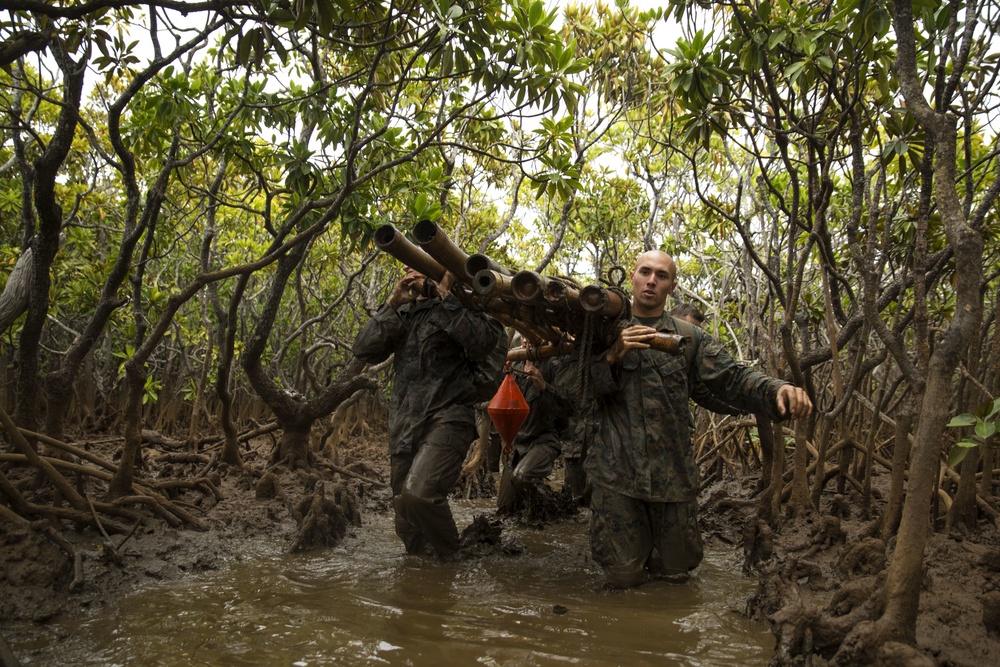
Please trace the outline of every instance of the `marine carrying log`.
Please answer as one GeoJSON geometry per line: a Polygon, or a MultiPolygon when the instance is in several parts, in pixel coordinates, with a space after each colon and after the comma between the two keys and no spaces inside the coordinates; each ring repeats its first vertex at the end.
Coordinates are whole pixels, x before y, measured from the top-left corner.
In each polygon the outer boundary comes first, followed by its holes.
{"type": "MultiPolygon", "coordinates": [[[[470,255],[455,244],[437,224],[429,220],[421,220],[413,228],[414,244],[390,223],[376,229],[374,237],[377,247],[434,280],[441,280],[446,270],[457,278],[451,290],[466,305],[480,309],[501,323],[517,330],[533,349],[510,350],[508,360],[540,359],[568,354],[583,341],[592,352],[601,352],[613,344],[621,330],[631,323],[631,304],[626,294],[618,289],[595,284],[582,287],[565,278],[544,276],[533,271],[512,271],[482,253],[470,255]]],[[[682,335],[659,333],[651,343],[652,347],[671,354],[682,354],[685,340],[682,335]]]]}

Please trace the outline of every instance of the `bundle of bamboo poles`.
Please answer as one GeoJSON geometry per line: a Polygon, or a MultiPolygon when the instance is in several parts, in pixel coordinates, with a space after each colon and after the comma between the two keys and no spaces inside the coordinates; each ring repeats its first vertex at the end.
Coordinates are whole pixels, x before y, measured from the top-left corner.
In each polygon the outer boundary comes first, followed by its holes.
{"type": "MultiPolygon", "coordinates": [[[[390,223],[379,227],[374,234],[375,243],[383,251],[435,281],[440,281],[447,271],[456,277],[452,292],[466,305],[482,310],[502,324],[518,331],[528,346],[508,352],[508,360],[538,359],[569,354],[582,336],[587,336],[596,350],[606,349],[613,343],[621,329],[631,323],[630,303],[625,293],[598,285],[579,286],[568,279],[544,276],[529,270],[513,272],[483,254],[468,254],[456,245],[437,224],[429,220],[420,220],[412,229],[413,243],[390,223]]],[[[684,337],[660,333],[653,342],[653,347],[674,354],[681,354],[684,337]]]]}

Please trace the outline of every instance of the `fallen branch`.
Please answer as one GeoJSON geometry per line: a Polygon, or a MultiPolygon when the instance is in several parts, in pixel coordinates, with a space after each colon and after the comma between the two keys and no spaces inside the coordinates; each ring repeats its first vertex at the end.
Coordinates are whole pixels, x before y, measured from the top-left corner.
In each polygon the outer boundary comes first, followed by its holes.
{"type": "Polygon", "coordinates": [[[212,453],[207,463],[195,476],[195,478],[200,478],[205,477],[210,470],[214,467],[218,459],[219,455],[219,451],[215,449],[212,453]]]}
{"type": "Polygon", "coordinates": [[[175,452],[161,455],[156,458],[157,462],[162,463],[177,463],[181,464],[194,463],[204,464],[211,460],[209,456],[203,454],[191,453],[175,452]]]}
{"type": "Polygon", "coordinates": [[[364,476],[351,470],[323,460],[318,463],[323,467],[340,474],[358,479],[362,481],[380,488],[385,488],[389,485],[384,482],[372,479],[364,476]]]}
{"type": "Polygon", "coordinates": [[[113,464],[83,449],[45,435],[18,427],[18,431],[26,437],[32,438],[63,451],[74,455],[83,460],[86,460],[112,472],[116,471],[117,467],[113,464]]]}
{"type": "Polygon", "coordinates": [[[201,491],[205,493],[207,488],[207,494],[213,495],[218,502],[225,498],[210,479],[204,477],[191,480],[167,480],[154,484],[155,490],[171,490],[183,488],[201,491]]]}
{"type": "Polygon", "coordinates": [[[68,541],[51,526],[47,524],[39,522],[31,522],[4,505],[0,505],[0,516],[9,521],[25,528],[33,530],[48,538],[68,555],[72,558],[77,552],[68,541]]]}

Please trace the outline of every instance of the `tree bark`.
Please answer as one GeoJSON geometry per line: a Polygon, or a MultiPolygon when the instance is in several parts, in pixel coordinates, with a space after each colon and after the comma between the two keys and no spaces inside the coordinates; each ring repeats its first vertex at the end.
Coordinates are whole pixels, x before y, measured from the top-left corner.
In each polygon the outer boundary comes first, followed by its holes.
{"type": "Polygon", "coordinates": [[[19,362],[17,421],[29,430],[36,430],[39,417],[39,354],[41,338],[49,309],[50,269],[59,247],[62,224],[62,209],[56,198],[56,181],[61,167],[69,154],[78,123],[82,92],[86,70],[86,57],[78,63],[72,60],[59,41],[54,41],[51,51],[63,74],[62,99],[58,121],[47,146],[34,163],[33,201],[37,216],[37,231],[31,243],[34,263],[29,294],[28,311],[18,344],[19,362]]]}
{"type": "Polygon", "coordinates": [[[6,331],[21,314],[27,309],[29,297],[31,276],[33,271],[32,249],[29,247],[22,253],[8,277],[3,291],[0,295],[0,332],[6,331]]]}
{"type": "Polygon", "coordinates": [[[910,452],[910,442],[909,437],[914,417],[912,410],[908,404],[897,418],[890,481],[890,487],[886,507],[882,518],[881,533],[881,539],[886,542],[897,530],[899,523],[902,509],[906,471],[910,452]]]}
{"type": "Polygon", "coordinates": [[[956,119],[948,114],[934,111],[923,97],[922,82],[917,74],[912,5],[908,0],[893,0],[893,19],[898,45],[896,71],[908,109],[926,131],[935,153],[934,188],[938,207],[949,244],[954,250],[956,307],[954,317],[930,356],[925,390],[922,396],[920,418],[916,431],[908,491],[886,584],[886,606],[883,615],[876,622],[874,636],[914,643],[922,577],[921,572],[928,531],[931,496],[939,469],[941,437],[948,419],[953,375],[960,359],[979,326],[982,308],[981,283],[982,279],[983,243],[980,234],[968,225],[956,189],[955,159],[957,138],[956,119]]]}

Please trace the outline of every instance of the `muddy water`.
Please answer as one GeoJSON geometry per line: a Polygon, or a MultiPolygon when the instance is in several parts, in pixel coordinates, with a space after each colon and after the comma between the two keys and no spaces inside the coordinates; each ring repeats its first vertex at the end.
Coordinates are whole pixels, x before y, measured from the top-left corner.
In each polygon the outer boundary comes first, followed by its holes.
{"type": "MultiPolygon", "coordinates": [[[[605,591],[600,573],[589,560],[585,519],[540,530],[507,528],[524,550],[519,556],[499,555],[450,564],[403,554],[389,516],[367,516],[366,525],[340,547],[295,557],[279,553],[280,545],[262,545],[262,554],[225,570],[198,575],[132,596],[117,608],[83,620],[63,621],[55,634],[64,637],[42,650],[36,643],[25,657],[25,664],[181,666],[194,665],[230,666],[407,665],[414,667],[452,665],[520,666],[534,665],[766,665],[774,640],[763,624],[750,622],[738,613],[753,585],[740,575],[734,553],[710,549],[694,579],[688,584],[651,583],[626,593],[605,591]]],[[[472,502],[453,503],[460,528],[489,508],[472,502]]]]}

